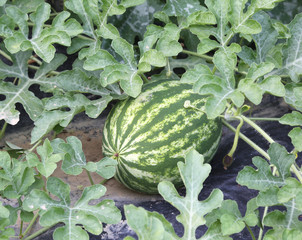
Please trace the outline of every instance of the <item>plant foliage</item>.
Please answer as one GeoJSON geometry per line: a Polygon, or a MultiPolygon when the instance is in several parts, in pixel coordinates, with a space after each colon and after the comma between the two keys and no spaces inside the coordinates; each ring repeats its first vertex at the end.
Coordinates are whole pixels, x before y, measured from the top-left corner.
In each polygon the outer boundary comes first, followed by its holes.
{"type": "Polygon", "coordinates": [[[65,226],[57,228],[52,236],[57,240],[62,239],[72,239],[76,238],[85,239],[90,239],[86,231],[90,232],[94,234],[100,234],[102,231],[102,222],[109,223],[117,223],[121,217],[120,211],[115,206],[113,200],[104,200],[94,205],[89,204],[90,200],[98,199],[104,195],[107,189],[102,185],[97,184],[84,189],[82,195],[75,204],[71,207],[70,198],[70,186],[58,178],[50,177],[47,182],[47,190],[50,194],[40,190],[33,190],[23,202],[23,209],[29,211],[33,211],[40,208],[40,221],[41,226],[50,226],[56,223],[63,222],[65,226]],[[52,199],[49,194],[53,195],[59,198],[59,201],[52,199]],[[79,226],[76,224],[80,224],[84,227],[85,231],[79,226]]]}
{"type": "Polygon", "coordinates": [[[302,81],[302,4],[297,0],[178,0],[154,0],[66,0],[62,11],[56,11],[52,1],[0,0],[0,118],[1,124],[0,139],[4,137],[6,126],[13,128],[25,115],[20,114],[20,104],[33,123],[31,134],[31,149],[22,149],[9,142],[7,149],[0,151],[0,240],[15,237],[23,239],[29,228],[16,236],[13,227],[19,218],[30,225],[39,217],[41,226],[49,226],[61,222],[65,226],[55,229],[54,239],[89,239],[86,231],[99,235],[103,230],[101,222],[112,223],[119,221],[122,215],[111,200],[97,200],[105,194],[106,188],[99,183],[85,188],[81,197],[74,205],[70,201],[70,189],[68,184],[51,176],[60,163],[65,174],[79,175],[84,169],[90,177],[90,172],[94,172],[106,179],[114,177],[116,161],[107,157],[97,162],[89,162],[83,153],[81,140],[73,136],[63,139],[51,137],[51,133],[60,133],[73,119],[77,114],[84,113],[91,118],[98,118],[111,103],[130,97],[138,97],[145,82],[161,79],[176,79],[190,84],[195,92],[207,97],[205,108],[199,109],[187,102],[186,106],[206,113],[208,118],[221,118],[224,124],[235,131],[234,146],[227,156],[231,160],[240,136],[264,157],[253,157],[254,167],[246,166],[238,175],[237,182],[260,193],[249,201],[244,216],[238,209],[237,203],[231,200],[223,200],[222,191],[215,189],[205,201],[199,201],[198,196],[210,171],[210,166],[203,163],[203,157],[193,151],[187,153],[185,163],[179,163],[179,170],[187,190],[186,197],[179,196],[173,185],[168,182],[159,183],[159,191],[164,198],[181,212],[177,219],[184,227],[185,231],[182,237],[177,236],[171,224],[159,213],[146,211],[133,205],[125,206],[125,213],[129,224],[137,233],[140,239],[149,239],[154,236],[158,239],[195,239],[195,229],[204,224],[209,230],[199,239],[231,239],[231,235],[247,228],[255,240],[255,233],[250,227],[259,228],[257,239],[301,239],[302,235],[300,216],[302,209],[302,178],[301,167],[296,158],[302,150],[302,81]],[[271,95],[281,99],[292,111],[277,119],[280,124],[292,126],[289,135],[293,148],[290,153],[281,145],[277,143],[249,117],[249,109],[256,105],[261,105],[264,95],[271,95]],[[270,148],[266,151],[239,133],[242,124],[248,124],[269,142],[270,148]],[[232,120],[240,120],[236,130],[228,124],[232,120]],[[3,198],[16,200],[16,204],[3,204],[3,198]],[[284,211],[276,210],[274,206],[281,206],[284,211]],[[92,205],[91,200],[100,201],[92,205]]]}

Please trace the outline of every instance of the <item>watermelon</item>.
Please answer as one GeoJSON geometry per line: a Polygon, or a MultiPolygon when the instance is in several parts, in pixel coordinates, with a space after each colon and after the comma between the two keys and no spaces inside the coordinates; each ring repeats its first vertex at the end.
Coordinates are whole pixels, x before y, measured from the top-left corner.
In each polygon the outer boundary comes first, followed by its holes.
{"type": "Polygon", "coordinates": [[[103,154],[118,161],[115,178],[127,187],[133,190],[145,193],[152,194],[157,193],[157,187],[158,183],[164,180],[171,181],[177,188],[183,184],[177,166],[177,161],[184,161],[185,154],[189,149],[194,148],[200,153],[204,155],[205,161],[209,163],[216,151],[221,137],[221,131],[222,127],[220,119],[208,120],[206,114],[191,108],[184,108],[185,101],[189,100],[192,105],[203,110],[206,98],[192,91],[192,85],[186,83],[182,83],[177,80],[159,80],[144,85],[142,92],[137,98],[128,98],[116,104],[109,114],[104,125],[103,136],[103,154]]]}

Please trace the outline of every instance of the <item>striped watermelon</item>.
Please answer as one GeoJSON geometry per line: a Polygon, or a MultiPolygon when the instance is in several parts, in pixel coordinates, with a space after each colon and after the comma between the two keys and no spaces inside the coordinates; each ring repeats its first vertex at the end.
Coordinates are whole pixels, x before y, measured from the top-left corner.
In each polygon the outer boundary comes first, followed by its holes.
{"type": "Polygon", "coordinates": [[[205,98],[198,94],[192,92],[192,86],[188,84],[179,82],[178,80],[163,80],[146,84],[143,88],[142,92],[136,99],[130,98],[120,102],[112,109],[105,123],[103,134],[103,154],[118,160],[117,170],[115,178],[129,188],[138,191],[151,194],[157,193],[157,186],[160,181],[167,180],[172,182],[178,187],[182,185],[182,181],[177,166],[177,161],[183,161],[185,153],[190,149],[194,148],[205,156],[205,161],[210,161],[217,149],[221,135],[221,123],[219,119],[213,120],[208,120],[205,114],[200,111],[188,108],[184,108],[184,102],[189,99],[192,105],[202,109],[204,106],[205,98]]]}

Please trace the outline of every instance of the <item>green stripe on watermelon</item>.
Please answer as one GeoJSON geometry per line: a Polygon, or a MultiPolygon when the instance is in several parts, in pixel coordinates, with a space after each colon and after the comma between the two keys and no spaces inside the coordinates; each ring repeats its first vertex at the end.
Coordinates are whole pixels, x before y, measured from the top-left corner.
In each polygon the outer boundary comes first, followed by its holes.
{"type": "Polygon", "coordinates": [[[188,108],[184,108],[184,102],[189,99],[191,104],[200,109],[204,109],[205,98],[199,94],[193,93],[191,85],[174,80],[163,80],[154,82],[144,85],[142,92],[136,99],[130,98],[118,103],[111,111],[105,123],[103,134],[103,155],[118,159],[116,179],[129,188],[138,191],[152,194],[157,192],[157,186],[160,181],[166,180],[171,181],[177,186],[181,186],[182,182],[178,171],[177,164],[178,161],[184,161],[185,154],[189,149],[194,148],[202,154],[207,162],[211,160],[217,149],[221,135],[221,123],[219,119],[209,120],[203,112],[188,108]]]}

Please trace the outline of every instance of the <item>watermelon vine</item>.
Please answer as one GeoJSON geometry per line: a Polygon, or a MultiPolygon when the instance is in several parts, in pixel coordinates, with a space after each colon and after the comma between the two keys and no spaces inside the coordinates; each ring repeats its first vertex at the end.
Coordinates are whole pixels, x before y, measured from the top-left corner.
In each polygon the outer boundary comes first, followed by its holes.
{"type": "Polygon", "coordinates": [[[154,0],[68,0],[59,2],[39,0],[0,0],[0,139],[4,144],[7,130],[14,131],[23,119],[28,117],[33,124],[28,150],[9,143],[0,152],[0,239],[30,239],[60,222],[64,224],[54,230],[53,239],[89,239],[89,233],[100,235],[104,229],[102,223],[113,224],[121,220],[121,213],[112,200],[99,200],[106,192],[105,182],[114,176],[131,189],[151,193],[159,192],[165,200],[178,209],[180,213],[177,219],[184,227],[184,236],[178,236],[170,223],[160,214],[130,205],[124,207],[127,222],[140,239],[196,239],[195,233],[198,226],[205,225],[208,231],[198,239],[231,239],[232,235],[247,229],[253,239],[302,239],[302,225],[300,219],[302,212],[302,175],[299,155],[302,150],[302,83],[302,6],[299,0],[154,0]],[[232,161],[240,138],[262,155],[253,157],[251,161],[254,167],[246,166],[238,173],[237,183],[257,191],[258,195],[247,203],[245,215],[240,212],[236,201],[223,199],[223,192],[215,188],[207,199],[199,201],[198,196],[211,170],[210,160],[217,148],[222,128],[221,124],[235,133],[233,145],[222,161],[225,169],[236,163],[232,161]],[[93,163],[85,157],[80,140],[74,135],[62,140],[58,134],[68,127],[76,115],[84,113],[90,118],[97,118],[114,105],[103,131],[103,150],[105,157],[93,163]],[[53,176],[59,162],[65,175],[78,175],[85,171],[91,185],[85,188],[76,203],[70,202],[70,185],[53,176]],[[260,127],[259,121],[273,121],[292,127],[288,135],[293,145],[289,151],[260,127]],[[253,118],[254,107],[263,105],[263,99],[268,96],[280,99],[289,111],[282,116],[253,118]],[[256,131],[270,146],[264,150],[241,132],[247,126],[256,131]],[[42,229],[32,235],[28,234],[35,221],[39,223],[42,229]],[[92,171],[105,179],[97,185],[91,175],[92,171]],[[186,196],[180,196],[175,187],[186,186],[186,196]],[[285,211],[276,210],[273,206],[283,206],[285,211]],[[18,217],[20,222],[15,231],[18,217]]]}

